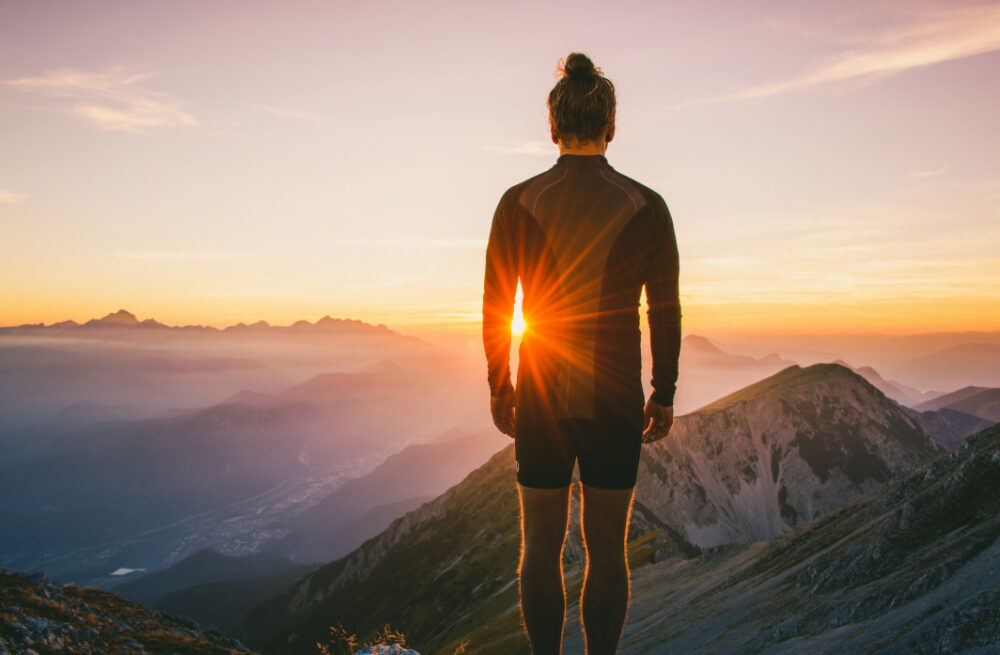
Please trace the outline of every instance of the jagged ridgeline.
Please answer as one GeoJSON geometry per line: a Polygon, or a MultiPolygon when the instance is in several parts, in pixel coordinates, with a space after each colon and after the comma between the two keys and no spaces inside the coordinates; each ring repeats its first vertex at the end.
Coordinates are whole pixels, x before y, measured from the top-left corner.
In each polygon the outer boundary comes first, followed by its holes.
{"type": "MultiPolygon", "coordinates": [[[[802,368],[794,366],[677,420],[670,437],[644,452],[630,538],[630,560],[635,571],[665,566],[665,562],[697,555],[699,547],[756,542],[786,533],[878,487],[900,472],[927,461],[942,452],[922,427],[919,414],[900,407],[853,371],[833,364],[802,368]]],[[[390,528],[349,555],[326,566],[250,612],[239,633],[250,644],[271,653],[309,653],[330,625],[340,623],[363,638],[386,623],[406,634],[410,644],[425,655],[451,653],[460,642],[469,640],[468,653],[524,653],[525,643],[517,609],[516,565],[519,545],[518,509],[511,448],[506,448],[442,496],[395,521],[390,528]]],[[[570,602],[578,594],[581,560],[577,536],[572,536],[567,551],[570,602]]]]}

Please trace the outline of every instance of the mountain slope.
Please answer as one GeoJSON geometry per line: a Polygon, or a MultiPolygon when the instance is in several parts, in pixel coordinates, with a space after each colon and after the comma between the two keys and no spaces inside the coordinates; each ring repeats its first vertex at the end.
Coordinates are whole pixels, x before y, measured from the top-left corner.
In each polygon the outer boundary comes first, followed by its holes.
{"type": "Polygon", "coordinates": [[[669,436],[644,451],[636,496],[664,522],[697,546],[706,547],[771,539],[830,511],[889,480],[895,474],[934,456],[940,449],[909,414],[856,373],[838,364],[817,364],[804,369],[795,365],[716,401],[691,414],[677,418],[669,436]]]}
{"type": "Polygon", "coordinates": [[[279,576],[288,578],[289,582],[311,571],[314,567],[298,564],[273,551],[238,557],[226,555],[207,548],[195,553],[164,570],[145,575],[115,588],[115,592],[127,599],[148,605],[154,605],[158,600],[183,589],[207,583],[220,582],[279,576]]]}
{"type": "Polygon", "coordinates": [[[920,403],[928,401],[941,395],[941,392],[931,391],[924,392],[895,381],[886,380],[872,366],[865,366],[858,368],[853,367],[841,360],[835,360],[834,363],[840,364],[855,371],[888,397],[903,405],[912,407],[920,403]]]}
{"type": "Polygon", "coordinates": [[[435,497],[463,479],[469,472],[484,462],[510,440],[493,433],[478,433],[426,444],[413,444],[391,456],[365,476],[350,480],[321,500],[295,521],[289,534],[275,546],[300,562],[329,561],[350,552],[367,538],[377,534],[403,512],[386,516],[380,522],[378,513],[370,516],[368,521],[351,527],[363,529],[353,537],[343,529],[346,524],[355,522],[373,508],[407,501],[419,497],[435,497]]]}
{"type": "Polygon", "coordinates": [[[921,425],[925,432],[942,448],[949,449],[962,442],[965,438],[996,423],[971,414],[947,408],[927,411],[920,411],[904,408],[914,421],[921,425]]]}
{"type": "Polygon", "coordinates": [[[271,652],[308,653],[334,623],[341,623],[350,631],[363,634],[387,623],[404,630],[410,642],[422,644],[456,626],[468,632],[494,613],[516,601],[513,566],[519,549],[518,507],[513,466],[513,446],[508,446],[437,499],[393,522],[388,529],[347,556],[320,569],[279,596],[255,607],[241,625],[246,640],[271,652]],[[466,604],[499,603],[498,608],[461,615],[466,604]]]}
{"type": "MultiPolygon", "coordinates": [[[[694,562],[663,561],[639,570],[632,578],[633,601],[622,641],[622,654],[668,653],[721,654],[870,652],[887,653],[998,652],[1000,641],[1000,426],[975,434],[952,451],[824,517],[768,543],[721,548],[694,562]]],[[[582,646],[575,630],[567,630],[566,652],[581,652],[582,646]]]]}
{"type": "Polygon", "coordinates": [[[55,584],[42,574],[24,576],[0,569],[0,653],[49,653],[64,652],[85,655],[104,655],[108,653],[173,653],[187,655],[235,655],[239,653],[252,653],[237,642],[211,630],[203,630],[189,620],[173,617],[124,600],[113,594],[95,589],[55,584]]]}
{"type": "Polygon", "coordinates": [[[1000,388],[992,388],[969,386],[916,406],[917,410],[935,410],[948,409],[973,415],[995,423],[1000,421],[1000,388]]]}

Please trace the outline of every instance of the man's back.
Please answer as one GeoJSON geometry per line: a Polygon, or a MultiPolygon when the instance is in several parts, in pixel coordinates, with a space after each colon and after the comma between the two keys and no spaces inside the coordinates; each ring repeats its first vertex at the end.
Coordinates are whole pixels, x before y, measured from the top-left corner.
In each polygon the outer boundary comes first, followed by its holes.
{"type": "Polygon", "coordinates": [[[662,405],[672,404],[679,341],[679,304],[677,298],[677,248],[670,214],[660,195],[614,170],[602,155],[562,155],[554,167],[507,190],[496,211],[488,249],[484,301],[484,333],[487,350],[491,391],[498,392],[508,385],[509,311],[518,277],[523,288],[523,312],[527,328],[522,338],[516,400],[518,430],[546,430],[555,418],[572,418],[623,421],[641,428],[644,398],[642,387],[638,308],[643,284],[647,286],[654,363],[653,384],[662,405]]]}

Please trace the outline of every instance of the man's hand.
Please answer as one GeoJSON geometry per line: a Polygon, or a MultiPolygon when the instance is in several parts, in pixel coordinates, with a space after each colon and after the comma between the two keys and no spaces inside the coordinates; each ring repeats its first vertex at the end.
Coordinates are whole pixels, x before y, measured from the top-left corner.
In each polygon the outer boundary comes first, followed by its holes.
{"type": "Polygon", "coordinates": [[[515,395],[512,391],[500,396],[491,396],[491,410],[493,422],[501,432],[513,438],[515,435],[515,424],[514,420],[515,408],[514,401],[515,395]]]}
{"type": "Polygon", "coordinates": [[[655,402],[651,396],[646,404],[644,412],[644,431],[642,434],[642,439],[643,443],[653,443],[667,436],[672,425],[673,419],[673,407],[661,405],[655,402]]]}

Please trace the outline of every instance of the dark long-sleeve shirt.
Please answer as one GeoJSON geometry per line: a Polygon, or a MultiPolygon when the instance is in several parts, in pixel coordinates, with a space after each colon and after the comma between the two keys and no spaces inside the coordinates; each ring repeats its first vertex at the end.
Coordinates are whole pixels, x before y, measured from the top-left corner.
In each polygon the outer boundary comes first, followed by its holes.
{"type": "Polygon", "coordinates": [[[641,354],[638,309],[642,287],[646,288],[651,349],[653,398],[660,405],[673,405],[680,347],[680,305],[678,293],[678,250],[671,216],[661,195],[614,170],[601,155],[562,155],[551,169],[508,189],[496,207],[487,248],[483,303],[483,337],[491,395],[501,395],[512,390],[510,370],[510,330],[518,278],[523,290],[522,310],[527,326],[520,343],[517,388],[518,420],[541,416],[597,418],[624,417],[642,422],[641,354]]]}

